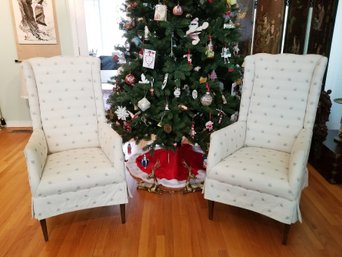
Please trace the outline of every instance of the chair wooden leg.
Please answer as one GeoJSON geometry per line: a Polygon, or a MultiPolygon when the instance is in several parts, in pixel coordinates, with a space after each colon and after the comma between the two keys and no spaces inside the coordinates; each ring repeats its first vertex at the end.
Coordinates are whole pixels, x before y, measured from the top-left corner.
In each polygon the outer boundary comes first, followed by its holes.
{"type": "Polygon", "coordinates": [[[46,219],[42,219],[41,221],[40,219],[40,223],[42,231],[44,236],[44,240],[47,241],[48,241],[48,232],[46,223],[46,219]]]}
{"type": "Polygon", "coordinates": [[[123,225],[124,224],[126,223],[125,212],[125,204],[120,204],[121,221],[123,225]]]}
{"type": "Polygon", "coordinates": [[[289,231],[291,226],[290,224],[284,224],[283,239],[282,243],[283,245],[287,245],[289,231]]]}
{"type": "Polygon", "coordinates": [[[213,220],[214,203],[214,201],[208,200],[208,216],[209,220],[213,220]]]}

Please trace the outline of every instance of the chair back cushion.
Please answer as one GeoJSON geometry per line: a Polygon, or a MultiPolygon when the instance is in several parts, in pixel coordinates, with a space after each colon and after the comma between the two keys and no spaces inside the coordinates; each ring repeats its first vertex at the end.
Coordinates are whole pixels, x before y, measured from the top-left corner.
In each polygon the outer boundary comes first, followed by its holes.
{"type": "Polygon", "coordinates": [[[273,55],[264,53],[246,57],[245,62],[245,72],[239,119],[247,121],[246,139],[245,144],[248,146],[264,147],[287,152],[290,152],[294,141],[297,135],[302,128],[312,128],[313,126],[326,63],[328,58],[318,55],[305,55],[283,54],[273,55]]]}
{"type": "Polygon", "coordinates": [[[104,122],[105,118],[100,79],[100,62],[98,58],[92,57],[63,57],[62,56],[49,58],[34,58],[27,61],[23,66],[25,76],[29,94],[29,102],[32,107],[31,114],[34,128],[43,128],[49,148],[50,153],[71,149],[87,147],[99,147],[98,132],[98,122],[104,122]]]}

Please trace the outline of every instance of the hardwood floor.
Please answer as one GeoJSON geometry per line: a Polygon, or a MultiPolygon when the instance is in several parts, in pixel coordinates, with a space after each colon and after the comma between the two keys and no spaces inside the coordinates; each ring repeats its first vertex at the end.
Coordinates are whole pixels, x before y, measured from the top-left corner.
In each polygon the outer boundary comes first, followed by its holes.
{"type": "Polygon", "coordinates": [[[22,151],[31,133],[25,132],[14,132],[10,129],[0,130],[0,256],[14,257],[19,256],[58,256],[65,257],[76,256],[151,257],[155,256],[182,257],[255,257],[287,256],[291,257],[342,256],[342,185],[330,185],[310,165],[310,186],[303,192],[301,205],[303,222],[292,225],[287,246],[281,244],[283,225],[261,215],[237,208],[219,204],[215,205],[213,222],[207,219],[207,204],[200,192],[191,194],[173,193],[159,195],[137,190],[135,181],[129,177],[129,183],[133,196],[126,207],[126,224],[121,224],[119,206],[98,208],[70,213],[47,219],[49,234],[49,242],[44,242],[39,222],[31,218],[31,194],[29,188],[25,163],[22,151]]]}

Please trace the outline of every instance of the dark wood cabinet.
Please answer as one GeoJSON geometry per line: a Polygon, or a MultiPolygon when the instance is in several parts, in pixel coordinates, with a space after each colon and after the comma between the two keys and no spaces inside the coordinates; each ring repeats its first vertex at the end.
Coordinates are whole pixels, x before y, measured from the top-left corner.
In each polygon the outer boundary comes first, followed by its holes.
{"type": "Polygon", "coordinates": [[[333,184],[342,183],[342,144],[334,141],[334,137],[337,135],[338,131],[336,130],[329,130],[326,139],[321,144],[315,146],[315,152],[310,154],[309,162],[315,167],[322,176],[326,178],[326,180],[333,184]]]}

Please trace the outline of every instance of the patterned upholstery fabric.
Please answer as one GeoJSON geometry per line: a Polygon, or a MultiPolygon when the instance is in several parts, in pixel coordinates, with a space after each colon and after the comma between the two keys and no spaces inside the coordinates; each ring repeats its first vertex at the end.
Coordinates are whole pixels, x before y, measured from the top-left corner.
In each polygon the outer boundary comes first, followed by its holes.
{"type": "Polygon", "coordinates": [[[300,194],[303,188],[307,183],[307,174],[306,167],[311,140],[313,126],[325,69],[328,58],[317,55],[304,55],[282,54],[277,55],[265,54],[257,54],[246,57],[243,89],[241,101],[239,118],[237,122],[212,134],[208,158],[207,176],[204,189],[204,195],[206,199],[240,207],[255,211],[287,224],[293,223],[301,219],[299,207],[300,194]]]}
{"type": "Polygon", "coordinates": [[[88,208],[117,204],[123,204],[128,202],[128,197],[121,137],[106,124],[100,80],[100,64],[99,59],[92,57],[59,57],[49,58],[34,58],[22,63],[22,70],[29,96],[29,101],[33,127],[33,133],[24,151],[27,162],[30,186],[32,193],[32,204],[33,216],[39,220],[66,212],[88,208]]]}

